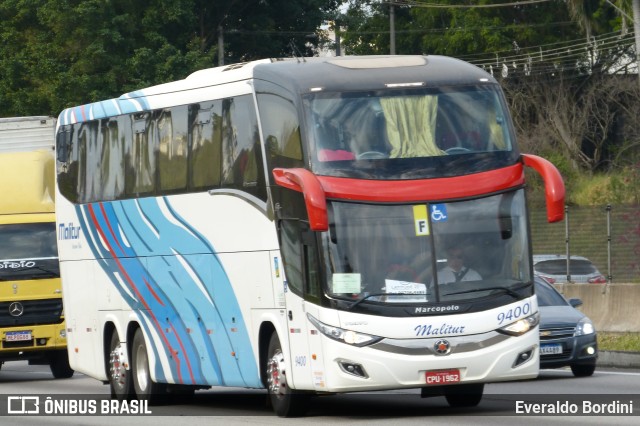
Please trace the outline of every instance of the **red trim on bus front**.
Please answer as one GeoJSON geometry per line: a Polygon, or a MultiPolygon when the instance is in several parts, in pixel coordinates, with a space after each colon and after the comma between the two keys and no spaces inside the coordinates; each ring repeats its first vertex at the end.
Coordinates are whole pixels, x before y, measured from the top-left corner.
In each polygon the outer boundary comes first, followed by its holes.
{"type": "Polygon", "coordinates": [[[287,169],[277,168],[273,170],[275,181],[278,185],[303,193],[306,207],[309,218],[311,230],[318,231],[324,231],[328,230],[328,223],[326,201],[325,193],[317,176],[310,171],[302,168],[297,168],[287,169]]]}
{"type": "Polygon", "coordinates": [[[522,157],[525,165],[534,169],[542,176],[545,186],[545,193],[547,213],[547,219],[549,223],[561,221],[564,217],[565,203],[565,188],[561,174],[553,164],[544,158],[530,154],[523,154],[522,157]]]}
{"type": "Polygon", "coordinates": [[[405,202],[435,200],[440,201],[479,196],[524,184],[523,168],[522,164],[518,164],[497,170],[455,177],[414,180],[367,180],[321,176],[316,176],[323,188],[327,198],[344,199],[375,202],[405,202]]]}
{"type": "Polygon", "coordinates": [[[518,186],[524,184],[523,165],[519,163],[502,169],[456,177],[415,180],[368,180],[322,176],[316,176],[311,171],[300,168],[285,169],[277,168],[273,170],[275,181],[280,186],[303,193],[310,223],[310,228],[315,231],[327,231],[328,225],[326,198],[374,202],[421,202],[434,200],[439,201],[480,196],[518,186]]]}

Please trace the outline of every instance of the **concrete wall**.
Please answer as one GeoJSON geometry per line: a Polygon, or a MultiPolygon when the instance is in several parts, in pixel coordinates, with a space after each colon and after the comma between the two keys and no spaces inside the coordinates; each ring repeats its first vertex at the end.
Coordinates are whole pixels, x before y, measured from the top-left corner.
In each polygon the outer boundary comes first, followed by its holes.
{"type": "Polygon", "coordinates": [[[622,332],[640,332],[640,284],[556,284],[555,287],[567,298],[580,298],[584,304],[578,308],[583,312],[593,321],[597,331],[622,332]]]}

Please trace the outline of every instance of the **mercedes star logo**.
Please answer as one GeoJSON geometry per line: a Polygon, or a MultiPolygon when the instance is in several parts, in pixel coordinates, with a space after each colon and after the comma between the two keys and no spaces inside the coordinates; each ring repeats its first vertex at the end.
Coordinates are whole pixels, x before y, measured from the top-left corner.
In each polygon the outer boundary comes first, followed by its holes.
{"type": "Polygon", "coordinates": [[[14,317],[18,317],[24,314],[24,306],[19,302],[12,302],[9,306],[9,314],[14,317]]]}

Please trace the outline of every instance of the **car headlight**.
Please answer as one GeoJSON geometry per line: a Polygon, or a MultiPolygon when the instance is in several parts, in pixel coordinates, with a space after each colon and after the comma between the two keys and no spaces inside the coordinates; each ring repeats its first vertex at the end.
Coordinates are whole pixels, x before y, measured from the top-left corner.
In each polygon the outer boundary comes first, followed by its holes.
{"type": "Polygon", "coordinates": [[[332,339],[351,345],[360,347],[372,344],[382,340],[382,337],[366,334],[344,329],[337,327],[328,325],[321,322],[309,314],[307,314],[307,317],[312,324],[317,328],[320,333],[332,339]]]}
{"type": "Polygon", "coordinates": [[[517,336],[524,334],[534,328],[539,324],[539,320],[540,316],[538,312],[530,316],[521,319],[497,330],[499,332],[510,335],[517,336]]]}
{"type": "Polygon", "coordinates": [[[588,335],[589,334],[595,333],[595,329],[593,325],[593,324],[589,318],[585,317],[586,318],[581,319],[578,323],[575,330],[574,336],[588,335]]]}

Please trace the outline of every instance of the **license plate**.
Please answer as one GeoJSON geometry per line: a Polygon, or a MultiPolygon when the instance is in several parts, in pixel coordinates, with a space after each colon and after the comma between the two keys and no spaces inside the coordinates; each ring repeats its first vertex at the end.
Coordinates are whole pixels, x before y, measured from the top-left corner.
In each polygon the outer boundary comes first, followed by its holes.
{"type": "Polygon", "coordinates": [[[6,332],[5,339],[5,340],[10,342],[13,341],[27,341],[32,339],[32,336],[31,331],[12,331],[10,332],[6,332]]]}
{"type": "Polygon", "coordinates": [[[441,385],[455,383],[460,382],[461,379],[459,369],[450,369],[448,370],[427,371],[425,374],[426,382],[429,385],[441,385]]]}
{"type": "Polygon", "coordinates": [[[540,346],[540,353],[541,355],[545,355],[562,354],[562,345],[560,344],[544,344],[540,346]]]}

